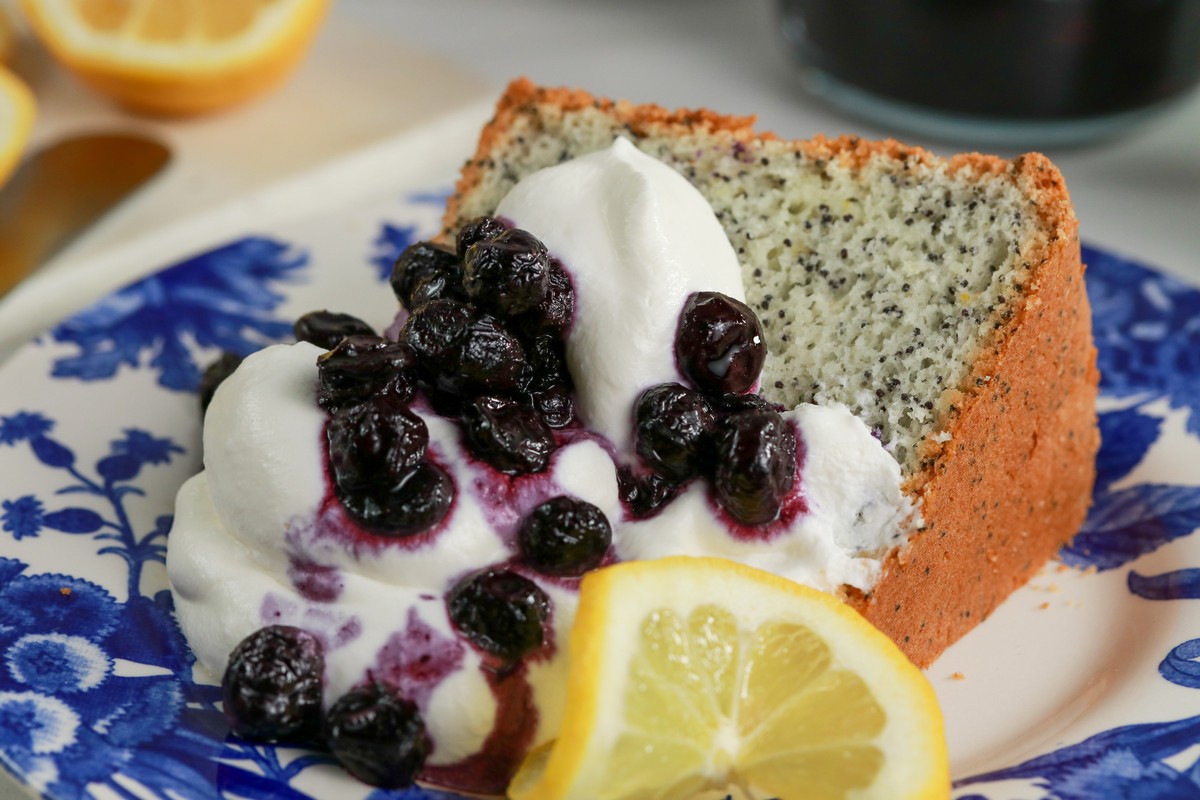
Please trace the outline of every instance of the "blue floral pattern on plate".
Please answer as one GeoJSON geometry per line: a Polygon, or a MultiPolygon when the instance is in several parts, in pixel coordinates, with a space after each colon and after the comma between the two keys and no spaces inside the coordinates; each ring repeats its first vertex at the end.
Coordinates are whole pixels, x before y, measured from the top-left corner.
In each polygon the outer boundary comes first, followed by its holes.
{"type": "MultiPolygon", "coordinates": [[[[162,569],[175,484],[164,488],[160,472],[197,459],[198,441],[178,437],[172,407],[161,430],[132,409],[79,445],[65,434],[73,415],[23,403],[0,406],[0,458],[28,475],[22,489],[0,497],[0,762],[18,779],[53,798],[86,797],[97,784],[119,797],[308,797],[316,785],[337,786],[336,795],[411,800],[449,800],[457,795],[418,788],[390,793],[341,782],[327,754],[257,745],[231,737],[220,712],[220,689],[195,676],[195,662],[174,619],[162,569]],[[84,553],[87,569],[60,572],[50,554],[59,545],[84,553]]],[[[1103,250],[1085,249],[1105,403],[1099,420],[1104,438],[1094,505],[1084,528],[1060,557],[1074,568],[1126,569],[1130,596],[1146,602],[1200,600],[1200,556],[1193,567],[1154,572],[1129,568],[1137,560],[1193,533],[1200,524],[1200,483],[1139,482],[1135,476],[1167,429],[1163,409],[1184,413],[1187,435],[1200,438],[1200,291],[1103,250]]],[[[156,388],[140,402],[195,390],[201,366],[222,348],[244,353],[288,335],[290,325],[289,288],[305,280],[310,250],[273,236],[242,239],[188,259],[116,293],[57,326],[37,354],[48,382],[65,382],[72,393],[146,373],[156,388]]],[[[1200,764],[1177,762],[1180,755],[1200,742],[1200,715],[1162,721],[1132,720],[1013,765],[957,779],[958,800],[1001,799],[996,781],[1024,780],[1045,798],[1159,798],[1200,796],[1200,764]]],[[[366,246],[355,247],[374,287],[386,280],[395,256],[414,240],[432,233],[428,224],[401,214],[382,223],[366,246]]],[[[1186,689],[1200,689],[1200,637],[1151,658],[1146,678],[1186,689]]],[[[407,197],[410,205],[442,202],[444,191],[407,197]]]]}
{"type": "Polygon", "coordinates": [[[53,376],[91,381],[112,379],[121,365],[138,368],[148,350],[148,366],[157,372],[159,385],[174,390],[194,390],[201,374],[188,346],[189,339],[201,348],[216,348],[246,355],[291,331],[291,322],[270,316],[284,298],[275,285],[291,279],[307,262],[307,256],[269,238],[251,236],[184,261],[125,288],[56,326],[51,333],[56,341],[74,344],[80,352],[54,360],[53,376]]]}
{"type": "MultiPolygon", "coordinates": [[[[1108,252],[1084,246],[1103,396],[1133,403],[1098,415],[1103,444],[1098,455],[1094,503],[1080,533],[1059,553],[1062,562],[1081,568],[1116,569],[1200,528],[1200,484],[1139,483],[1114,489],[1141,464],[1163,431],[1162,419],[1147,408],[1165,399],[1170,408],[1187,411],[1186,430],[1200,436],[1200,290],[1108,252]]],[[[1183,719],[1118,727],[1014,766],[957,780],[957,786],[1016,779],[1032,779],[1048,799],[1075,800],[1117,797],[1140,800],[1200,797],[1200,760],[1177,769],[1166,761],[1200,743],[1200,715],[1183,719]]],[[[1130,570],[1127,581],[1131,594],[1150,600],[1200,599],[1200,568],[1190,568],[1151,577],[1130,570]]],[[[1200,688],[1200,639],[1191,639],[1165,655],[1158,669],[1163,678],[1183,687],[1200,688]]],[[[958,800],[982,800],[985,795],[960,795],[958,800]]]]}

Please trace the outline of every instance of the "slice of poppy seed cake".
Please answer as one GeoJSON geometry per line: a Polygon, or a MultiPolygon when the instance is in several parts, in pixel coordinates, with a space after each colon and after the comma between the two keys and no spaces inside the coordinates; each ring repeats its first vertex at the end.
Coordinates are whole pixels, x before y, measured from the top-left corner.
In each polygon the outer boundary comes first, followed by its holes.
{"type": "Polygon", "coordinates": [[[871,142],[851,137],[790,142],[752,130],[753,119],[608,101],[580,91],[540,88],[521,78],[508,87],[448,205],[444,233],[451,235],[467,220],[491,212],[519,178],[539,169],[610,145],[617,134],[681,172],[707,198],[740,258],[747,298],[764,324],[769,352],[761,393],[782,404],[843,402],[880,436],[902,467],[906,491],[919,507],[924,524],[890,555],[880,582],[867,595],[848,591],[844,597],[923,666],[984,618],[1080,528],[1090,499],[1098,437],[1094,408],[1098,379],[1074,213],[1060,172],[1042,155],[1029,154],[1010,161],[971,153],[946,159],[893,141],[871,142]]]}

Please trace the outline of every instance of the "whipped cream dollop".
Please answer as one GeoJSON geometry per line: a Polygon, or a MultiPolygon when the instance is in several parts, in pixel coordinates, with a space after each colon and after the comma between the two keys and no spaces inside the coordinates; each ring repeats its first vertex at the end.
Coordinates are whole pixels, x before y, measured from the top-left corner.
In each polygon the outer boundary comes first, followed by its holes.
{"type": "Polygon", "coordinates": [[[577,389],[577,410],[585,426],[608,439],[624,458],[633,458],[630,410],[645,387],[683,380],[675,362],[674,337],[680,311],[690,294],[700,291],[717,291],[744,302],[739,263],[731,244],[704,197],[676,171],[639,150],[623,136],[607,148],[531,175],[518,183],[500,203],[496,214],[534,233],[568,267],[576,293],[576,315],[567,340],[567,361],[577,389]]]}
{"type": "MultiPolygon", "coordinates": [[[[547,472],[519,485],[495,485],[489,470],[465,454],[455,424],[426,410],[415,409],[428,426],[432,449],[457,486],[455,507],[430,543],[362,536],[330,491],[325,468],[325,412],[315,404],[316,360],[323,350],[307,343],[271,346],[248,357],[217,391],[207,411],[204,432],[204,472],[187,481],[178,495],[175,521],[169,540],[168,569],[178,619],[197,658],[218,678],[224,671],[230,652],[242,638],[269,624],[295,625],[317,634],[326,648],[326,697],[331,701],[370,675],[396,678],[419,705],[435,745],[430,764],[453,764],[479,751],[493,727],[499,703],[486,678],[480,655],[457,636],[448,618],[444,594],[462,575],[511,559],[515,529],[526,512],[549,498],[568,493],[594,504],[612,518],[620,518],[614,465],[597,442],[585,439],[559,447],[547,472]],[[412,670],[424,658],[428,669],[412,670]]],[[[561,676],[545,679],[540,673],[563,670],[560,660],[530,664],[533,701],[545,723],[557,724],[561,676]]],[[[577,596],[573,589],[549,582],[543,587],[555,605],[554,638],[565,641],[577,596]]],[[[533,733],[537,741],[551,738],[549,731],[533,733]]]]}
{"type": "Polygon", "coordinates": [[[180,624],[199,660],[218,678],[239,640],[267,624],[292,624],[315,633],[326,647],[326,704],[366,680],[385,680],[418,705],[434,744],[424,778],[467,791],[495,791],[497,770],[479,771],[480,760],[508,760],[514,770],[523,752],[555,737],[563,714],[566,668],[563,647],[577,607],[577,580],[551,579],[526,570],[552,601],[550,642],[513,673],[500,677],[449,620],[446,595],[464,576],[499,565],[520,569],[515,533],[525,515],[545,500],[567,493],[600,507],[613,526],[613,556],[623,560],[683,554],[726,556],[833,593],[845,585],[868,591],[879,578],[884,557],[902,534],[911,509],[900,488],[900,466],[846,407],[801,406],[784,414],[797,434],[797,478],[779,519],[757,530],[741,527],[720,510],[706,481],[697,480],[653,518],[633,519],[618,499],[617,464],[633,462],[632,409],[642,391],[656,384],[682,381],[672,347],[680,311],[693,291],[717,291],[743,299],[738,262],[712,211],[697,191],[674,171],[620,138],[608,149],[539,172],[516,185],[498,213],[542,239],[573,279],[576,309],[566,349],[584,429],[560,432],[549,469],[535,475],[508,477],[466,454],[460,428],[418,400],[412,408],[429,428],[429,454],[452,478],[456,491],[452,508],[436,529],[407,539],[375,536],[357,526],[340,505],[327,474],[326,415],[315,402],[319,348],[305,343],[270,347],[250,357],[219,387],[206,414],[203,471],[180,489],[167,566],[180,624]],[[497,719],[525,719],[521,735],[498,734],[497,719]]]}
{"type": "Polygon", "coordinates": [[[621,560],[649,559],[675,555],[714,556],[735,560],[833,594],[846,585],[867,592],[880,577],[884,557],[904,533],[910,507],[900,488],[900,468],[866,427],[843,405],[826,407],[803,403],[783,416],[795,426],[802,456],[791,502],[784,505],[780,521],[763,526],[766,530],[740,529],[719,511],[706,483],[696,481],[656,516],[627,523],[615,542],[621,560]]]}

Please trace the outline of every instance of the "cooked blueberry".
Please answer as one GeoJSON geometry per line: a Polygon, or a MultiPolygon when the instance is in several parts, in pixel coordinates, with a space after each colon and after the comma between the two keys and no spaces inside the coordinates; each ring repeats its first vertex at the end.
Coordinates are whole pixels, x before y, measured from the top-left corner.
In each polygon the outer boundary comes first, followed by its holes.
{"type": "Polygon", "coordinates": [[[680,316],[676,332],[675,351],[680,370],[699,390],[709,393],[736,393],[748,391],[758,379],[765,357],[762,328],[752,310],[741,302],[718,292],[696,292],[689,297],[680,316]]]}
{"type": "Polygon", "coordinates": [[[720,416],[747,410],[760,410],[782,412],[785,406],[770,401],[758,394],[747,394],[731,393],[717,396],[711,398],[713,408],[720,416]]]}
{"type": "Polygon", "coordinates": [[[573,283],[569,275],[558,260],[551,259],[546,285],[546,293],[536,307],[520,315],[516,324],[517,329],[528,337],[547,332],[560,339],[569,331],[574,318],[574,305],[575,299],[573,283]]]}
{"type": "Polygon", "coordinates": [[[608,519],[600,508],[578,498],[559,496],[536,507],[524,520],[519,531],[519,546],[523,560],[545,574],[557,576],[578,576],[599,566],[611,545],[612,531],[608,519]]]}
{"type": "Polygon", "coordinates": [[[562,341],[554,335],[542,334],[528,340],[525,350],[528,369],[522,376],[522,390],[530,392],[541,391],[550,387],[560,385],[570,387],[572,382],[565,358],[565,348],[562,341]]]}
{"type": "Polygon", "coordinates": [[[405,249],[395,263],[390,281],[397,298],[410,312],[415,311],[421,304],[422,297],[416,293],[419,285],[431,279],[444,278],[441,283],[443,290],[462,285],[462,266],[456,253],[448,248],[431,242],[418,242],[405,249]]]}
{"type": "Polygon", "coordinates": [[[567,428],[575,419],[574,399],[572,391],[565,386],[559,385],[534,393],[530,396],[535,410],[548,427],[555,429],[567,428]]]}
{"type": "Polygon", "coordinates": [[[323,310],[310,312],[298,318],[294,324],[293,331],[297,340],[308,342],[327,350],[333,350],[345,337],[359,335],[373,336],[375,331],[365,321],[351,315],[323,310]]]}
{"type": "Polygon", "coordinates": [[[429,462],[422,462],[390,485],[370,487],[360,492],[340,495],[343,505],[358,521],[378,535],[388,537],[408,537],[424,532],[440,523],[449,512],[453,504],[455,489],[453,480],[441,467],[429,462]]]}
{"type": "Polygon", "coordinates": [[[510,226],[500,219],[488,216],[480,216],[463,225],[456,238],[456,251],[459,259],[464,260],[471,245],[484,240],[492,239],[509,230],[510,226]]]}
{"type": "Polygon", "coordinates": [[[499,470],[510,474],[539,473],[548,466],[554,443],[552,431],[533,410],[522,406],[513,400],[491,396],[482,396],[464,405],[462,419],[467,447],[472,454],[499,470]]]}
{"type": "Polygon", "coordinates": [[[722,421],[716,439],[715,472],[713,478],[714,491],[718,502],[730,515],[743,524],[756,525],[770,522],[777,518],[784,499],[794,484],[796,469],[796,443],[794,431],[778,412],[767,410],[747,410],[730,415],[722,421]]]}
{"type": "Polygon", "coordinates": [[[399,332],[398,340],[409,346],[425,368],[438,369],[444,361],[452,357],[466,334],[475,315],[470,306],[452,299],[438,299],[424,305],[412,313],[399,332]]]}
{"type": "Polygon", "coordinates": [[[388,512],[389,527],[402,533],[425,530],[439,523],[449,511],[454,499],[454,482],[446,471],[436,464],[426,462],[419,465],[393,490],[388,512]]]}
{"type": "Polygon", "coordinates": [[[436,385],[429,385],[424,388],[423,394],[434,412],[443,417],[458,420],[462,415],[465,404],[471,399],[458,394],[452,394],[438,389],[436,385]]]}
{"type": "Polygon", "coordinates": [[[484,651],[513,662],[543,645],[544,631],[550,615],[550,601],[544,592],[529,579],[505,569],[494,568],[472,575],[458,584],[447,598],[450,620],[471,642],[484,651]]]}
{"type": "Polygon", "coordinates": [[[560,262],[552,259],[547,281],[547,294],[536,310],[544,320],[546,327],[561,336],[569,330],[574,319],[575,295],[572,279],[560,262]]]}
{"type": "Polygon", "coordinates": [[[414,368],[416,364],[413,352],[405,345],[376,336],[352,335],[344,338],[330,351],[320,356],[317,361],[319,383],[317,401],[323,408],[330,410],[355,404],[379,395],[388,395],[400,403],[406,403],[411,399],[415,386],[414,368]]]}
{"type": "Polygon", "coordinates": [[[230,656],[222,684],[225,715],[234,733],[243,738],[262,741],[292,740],[301,741],[315,738],[320,731],[324,669],[323,647],[315,636],[300,628],[278,625],[260,629],[241,641],[230,656]]]}
{"type": "Polygon", "coordinates": [[[335,485],[341,494],[352,494],[395,487],[424,458],[428,442],[428,429],[421,418],[403,408],[378,400],[339,410],[332,414],[326,428],[330,465],[335,485]]]}
{"type": "Polygon", "coordinates": [[[413,288],[411,300],[413,308],[418,308],[435,299],[451,299],[464,302],[468,299],[464,289],[462,289],[460,279],[444,274],[437,274],[420,279],[413,288]]]}
{"type": "Polygon", "coordinates": [[[682,481],[699,474],[710,452],[711,439],[716,419],[705,397],[678,384],[661,384],[644,392],[638,402],[635,413],[635,446],[644,463],[654,471],[673,481],[682,481]]]}
{"type": "Polygon", "coordinates": [[[620,499],[634,519],[643,519],[652,517],[679,494],[684,486],[655,473],[636,475],[625,465],[618,470],[618,487],[620,499]]]}
{"type": "Polygon", "coordinates": [[[442,368],[437,372],[436,385],[441,389],[452,394],[467,395],[508,391],[515,386],[525,364],[525,353],[518,339],[496,318],[485,314],[472,321],[452,354],[442,358],[442,368]]]}
{"type": "Polygon", "coordinates": [[[325,737],[331,752],[348,772],[366,783],[383,788],[402,788],[413,784],[432,747],[422,718],[415,704],[381,683],[374,682],[350,690],[333,704],[326,717],[325,737]]]}
{"type": "Polygon", "coordinates": [[[202,414],[205,413],[219,385],[236,370],[243,360],[243,357],[225,350],[220,357],[206,368],[201,378],[199,386],[199,395],[202,414]]]}
{"type": "Polygon", "coordinates": [[[469,248],[464,259],[464,273],[463,284],[470,298],[481,306],[489,308],[506,317],[514,316],[535,308],[546,295],[549,267],[549,259],[545,246],[533,235],[521,229],[511,229],[493,238],[478,241],[469,248]]]}

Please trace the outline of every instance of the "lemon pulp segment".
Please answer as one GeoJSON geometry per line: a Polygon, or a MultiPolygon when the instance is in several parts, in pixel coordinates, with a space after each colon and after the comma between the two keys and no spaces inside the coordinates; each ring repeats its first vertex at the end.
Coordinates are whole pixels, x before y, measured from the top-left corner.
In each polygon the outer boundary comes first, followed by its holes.
{"type": "Polygon", "coordinates": [[[930,684],[891,641],[836,598],[732,562],[710,558],[669,558],[607,567],[585,576],[570,644],[566,711],[558,740],[530,755],[508,790],[515,800],[679,800],[701,796],[813,800],[949,798],[949,771],[941,716],[930,684]]]}

